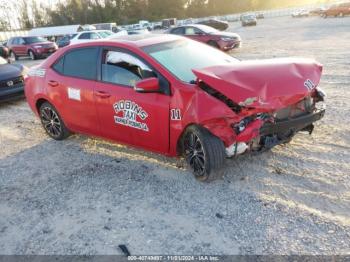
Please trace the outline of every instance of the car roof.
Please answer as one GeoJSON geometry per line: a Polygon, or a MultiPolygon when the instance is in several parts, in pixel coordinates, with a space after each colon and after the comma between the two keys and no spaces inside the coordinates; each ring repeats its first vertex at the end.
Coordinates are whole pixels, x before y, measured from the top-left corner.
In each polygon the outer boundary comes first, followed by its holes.
{"type": "Polygon", "coordinates": [[[174,35],[166,34],[140,34],[138,35],[118,36],[107,39],[102,40],[102,41],[109,42],[116,42],[133,45],[140,48],[147,46],[159,44],[174,41],[181,39],[183,39],[183,37],[174,35]]]}

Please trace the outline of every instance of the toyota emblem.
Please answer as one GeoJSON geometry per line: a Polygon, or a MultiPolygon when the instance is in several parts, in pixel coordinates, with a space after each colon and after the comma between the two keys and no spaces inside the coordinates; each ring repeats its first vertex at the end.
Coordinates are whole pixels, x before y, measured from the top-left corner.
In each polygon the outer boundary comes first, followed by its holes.
{"type": "Polygon", "coordinates": [[[14,84],[14,82],[12,81],[8,81],[7,84],[8,87],[12,87],[14,84]]]}

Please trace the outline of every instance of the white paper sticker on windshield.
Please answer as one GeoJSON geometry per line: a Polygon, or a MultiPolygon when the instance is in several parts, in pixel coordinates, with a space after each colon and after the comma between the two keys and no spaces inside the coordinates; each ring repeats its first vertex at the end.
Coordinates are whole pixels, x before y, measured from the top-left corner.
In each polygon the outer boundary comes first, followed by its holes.
{"type": "Polygon", "coordinates": [[[78,89],[73,88],[69,87],[68,88],[68,98],[74,100],[81,101],[80,90],[78,89]]]}

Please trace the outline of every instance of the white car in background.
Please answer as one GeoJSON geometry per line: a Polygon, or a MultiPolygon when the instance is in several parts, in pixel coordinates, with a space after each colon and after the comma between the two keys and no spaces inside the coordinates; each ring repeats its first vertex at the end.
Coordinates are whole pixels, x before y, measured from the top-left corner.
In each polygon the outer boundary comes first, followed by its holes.
{"type": "Polygon", "coordinates": [[[113,33],[112,31],[106,30],[95,30],[91,31],[86,31],[80,32],[76,35],[70,40],[70,44],[75,44],[82,43],[90,41],[108,38],[116,36],[125,35],[127,35],[127,32],[124,30],[120,31],[117,33],[113,33]]]}

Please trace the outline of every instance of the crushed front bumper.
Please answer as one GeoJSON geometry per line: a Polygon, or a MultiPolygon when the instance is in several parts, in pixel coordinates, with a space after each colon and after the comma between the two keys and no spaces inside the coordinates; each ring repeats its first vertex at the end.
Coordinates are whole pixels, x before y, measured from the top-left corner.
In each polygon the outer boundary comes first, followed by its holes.
{"type": "MultiPolygon", "coordinates": [[[[261,136],[265,136],[290,132],[296,133],[296,132],[304,130],[310,126],[315,122],[323,118],[325,114],[325,109],[321,109],[313,113],[302,116],[296,118],[292,118],[287,120],[274,123],[270,123],[268,122],[263,125],[260,129],[260,134],[261,136]]],[[[311,128],[310,130],[307,130],[312,132],[311,128]]]]}

